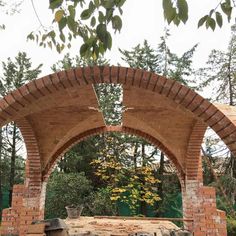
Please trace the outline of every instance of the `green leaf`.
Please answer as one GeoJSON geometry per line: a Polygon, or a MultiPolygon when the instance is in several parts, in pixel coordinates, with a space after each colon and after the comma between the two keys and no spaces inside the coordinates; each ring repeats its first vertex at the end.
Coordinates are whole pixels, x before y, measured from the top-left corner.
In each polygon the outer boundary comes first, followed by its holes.
{"type": "Polygon", "coordinates": [[[92,13],[94,11],[96,7],[94,3],[91,1],[90,1],[89,5],[89,9],[92,13]]]}
{"type": "Polygon", "coordinates": [[[117,5],[118,7],[122,7],[126,1],[127,0],[119,0],[119,3],[117,5]]]}
{"type": "Polygon", "coordinates": [[[80,14],[82,15],[80,15],[82,20],[86,20],[89,19],[92,13],[90,10],[91,9],[87,9],[85,10],[80,14]]]}
{"type": "Polygon", "coordinates": [[[105,43],[105,48],[111,49],[112,45],[112,38],[110,33],[108,32],[106,32],[106,39],[104,45],[105,43]]]}
{"type": "Polygon", "coordinates": [[[68,8],[70,15],[72,18],[75,18],[75,10],[74,6],[70,5],[69,4],[68,8]]]}
{"type": "Polygon", "coordinates": [[[123,11],[121,7],[118,7],[118,9],[121,16],[123,13],[123,11]]]}
{"type": "Polygon", "coordinates": [[[63,1],[64,0],[50,0],[49,8],[53,10],[56,8],[60,7],[62,5],[63,1]]]}
{"type": "Polygon", "coordinates": [[[61,49],[60,44],[57,44],[56,47],[57,52],[60,53],[61,51],[61,49]]]}
{"type": "Polygon", "coordinates": [[[169,24],[173,21],[176,16],[176,11],[171,0],[163,0],[162,3],[163,4],[164,16],[168,23],[169,24]]]}
{"type": "Polygon", "coordinates": [[[214,19],[208,16],[207,20],[206,21],[206,26],[207,28],[210,27],[214,32],[216,25],[216,23],[214,19]]]}
{"type": "Polygon", "coordinates": [[[54,18],[56,22],[60,22],[63,17],[64,13],[64,10],[59,10],[55,12],[55,17],[54,18]]]}
{"type": "Polygon", "coordinates": [[[105,43],[106,39],[106,35],[107,31],[106,26],[105,24],[99,24],[96,29],[96,31],[98,38],[101,42],[105,43]]]}
{"type": "Polygon", "coordinates": [[[221,4],[221,8],[223,12],[227,15],[228,21],[229,22],[231,18],[232,11],[232,7],[231,6],[229,2],[229,4],[225,2],[221,4]]]}
{"type": "Polygon", "coordinates": [[[205,16],[201,18],[198,22],[198,28],[202,26],[204,24],[208,17],[208,15],[205,15],[205,16]]]}
{"type": "Polygon", "coordinates": [[[68,16],[67,19],[67,24],[69,29],[74,33],[76,33],[76,29],[77,25],[73,18],[70,16],[68,16]]]}
{"type": "Polygon", "coordinates": [[[96,18],[93,16],[91,19],[90,25],[93,27],[96,25],[96,18]]]}
{"type": "Polygon", "coordinates": [[[49,37],[53,38],[57,37],[56,36],[55,30],[54,32],[53,30],[49,32],[48,35],[49,37]]]}
{"type": "Polygon", "coordinates": [[[113,14],[114,10],[113,8],[106,10],[106,18],[107,22],[110,22],[112,19],[113,14]]]}
{"type": "Polygon", "coordinates": [[[214,12],[214,9],[212,9],[209,14],[210,18],[214,12]]]}
{"type": "Polygon", "coordinates": [[[27,40],[34,40],[35,39],[32,31],[29,35],[28,33],[27,40]]]}
{"type": "Polygon", "coordinates": [[[178,26],[180,24],[180,20],[178,15],[176,14],[173,20],[174,24],[178,26]]]}
{"type": "Polygon", "coordinates": [[[183,23],[187,23],[186,22],[188,19],[188,5],[186,1],[187,0],[177,0],[178,14],[180,19],[183,23]]]}
{"type": "Polygon", "coordinates": [[[115,15],[112,19],[112,25],[113,29],[120,31],[122,27],[122,22],[121,18],[117,15],[115,15]]]}
{"type": "Polygon", "coordinates": [[[97,9],[100,5],[100,1],[98,0],[94,0],[94,4],[96,7],[97,9]]]}
{"type": "Polygon", "coordinates": [[[61,32],[59,36],[63,43],[64,42],[65,44],[65,35],[62,33],[61,32]]]}
{"type": "Polygon", "coordinates": [[[67,19],[68,18],[64,17],[59,21],[58,26],[59,24],[59,30],[62,31],[66,25],[67,23],[67,19]]]}
{"type": "Polygon", "coordinates": [[[215,13],[216,17],[216,21],[219,27],[222,27],[223,23],[223,19],[221,13],[217,12],[215,13]]]}
{"type": "Polygon", "coordinates": [[[103,13],[104,12],[99,11],[99,16],[98,17],[99,23],[103,23],[105,21],[105,17],[103,13]]]}
{"type": "Polygon", "coordinates": [[[102,6],[107,9],[110,9],[114,7],[115,5],[115,1],[113,0],[103,0],[102,2],[102,6]]]}
{"type": "Polygon", "coordinates": [[[89,48],[89,45],[85,43],[86,44],[83,44],[80,48],[80,53],[81,57],[84,57],[86,54],[89,48]]]}

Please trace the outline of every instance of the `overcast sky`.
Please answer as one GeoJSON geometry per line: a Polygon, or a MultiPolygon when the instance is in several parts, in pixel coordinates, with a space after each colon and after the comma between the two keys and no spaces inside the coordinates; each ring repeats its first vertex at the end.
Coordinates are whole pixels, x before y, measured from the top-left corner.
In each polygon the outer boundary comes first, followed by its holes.
{"type": "MultiPolygon", "coordinates": [[[[155,48],[160,41],[160,38],[163,34],[166,23],[164,22],[162,9],[161,0],[127,0],[124,6],[123,23],[123,27],[121,33],[114,36],[113,43],[113,49],[106,54],[106,58],[111,60],[111,63],[115,65],[118,63],[124,64],[120,59],[118,48],[125,49],[129,49],[147,39],[150,44],[155,48]]],[[[186,25],[182,25],[178,27],[173,26],[169,27],[171,35],[169,39],[169,45],[172,51],[180,55],[185,51],[191,48],[195,43],[200,43],[194,58],[194,65],[197,67],[204,65],[208,55],[212,49],[226,50],[228,42],[230,38],[230,25],[226,23],[222,29],[213,32],[204,28],[197,29],[197,19],[208,13],[211,8],[216,6],[217,1],[207,0],[201,1],[189,0],[189,12],[190,18],[186,25]]],[[[26,37],[28,33],[35,30],[39,27],[39,23],[34,13],[30,0],[24,0],[21,8],[21,12],[13,16],[7,16],[1,13],[0,20],[0,24],[5,23],[7,27],[5,31],[0,31],[0,62],[9,57],[15,57],[19,51],[26,51],[35,65],[40,63],[44,64],[42,75],[51,74],[50,66],[63,56],[67,51],[60,55],[55,51],[38,47],[35,42],[26,42],[26,37]]],[[[51,12],[48,8],[48,0],[43,1],[34,0],[37,12],[44,25],[49,25],[53,16],[51,12]]],[[[69,52],[73,55],[79,54],[80,41],[75,41],[69,52]]]]}

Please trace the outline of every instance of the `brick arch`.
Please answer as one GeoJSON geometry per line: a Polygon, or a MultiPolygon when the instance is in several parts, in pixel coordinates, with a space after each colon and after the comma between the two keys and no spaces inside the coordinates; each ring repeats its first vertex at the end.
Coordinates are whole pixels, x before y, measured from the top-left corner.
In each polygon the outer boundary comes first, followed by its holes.
{"type": "Polygon", "coordinates": [[[37,190],[39,193],[41,189],[41,181],[42,177],[41,168],[41,162],[40,158],[39,149],[36,137],[31,125],[27,119],[26,118],[22,118],[22,119],[16,121],[17,125],[20,130],[24,140],[26,147],[27,152],[27,156],[25,172],[25,185],[28,191],[27,194],[32,197],[33,195],[37,194],[37,190]]]}
{"type": "Polygon", "coordinates": [[[185,86],[175,81],[156,74],[139,69],[135,69],[115,66],[107,67],[89,67],[73,69],[52,74],[33,81],[10,93],[2,99],[0,101],[0,124],[1,126],[13,120],[15,120],[33,112],[32,108],[34,103],[40,99],[49,95],[53,95],[55,92],[67,89],[73,87],[99,83],[119,83],[125,86],[138,87],[164,96],[178,104],[189,111],[198,119],[202,120],[205,124],[213,129],[226,144],[234,155],[236,155],[236,129],[235,122],[229,119],[219,107],[219,109],[213,104],[185,86]]]}
{"type": "Polygon", "coordinates": [[[69,140],[62,146],[53,154],[51,159],[47,166],[45,168],[42,174],[43,181],[47,180],[51,173],[57,161],[72,147],[78,143],[86,139],[95,135],[97,135],[109,132],[121,132],[133,135],[136,135],[143,138],[158,148],[163,152],[165,153],[165,154],[175,166],[178,172],[178,176],[182,179],[184,178],[184,171],[178,161],[174,154],[158,140],[152,136],[141,131],[129,127],[121,126],[102,126],[104,127],[99,127],[94,129],[88,130],[87,131],[73,137],[69,140]]]}
{"type": "MultiPolygon", "coordinates": [[[[78,134],[73,136],[55,153],[49,164],[51,147],[40,150],[41,170],[45,170],[43,173],[45,178],[40,180],[42,195],[25,199],[25,186],[19,186],[19,193],[15,192],[17,198],[22,194],[20,210],[15,213],[10,209],[4,213],[20,217],[13,225],[9,216],[4,218],[5,222],[16,228],[20,229],[20,236],[26,235],[27,226],[32,220],[39,219],[42,215],[45,190],[45,182],[58,156],[77,141],[98,133],[112,131],[104,125],[102,117],[88,111],[88,104],[94,103],[95,94],[91,92],[93,85],[99,83],[117,83],[123,85],[127,106],[132,106],[128,99],[133,100],[137,108],[139,117],[135,120],[135,108],[132,114],[132,109],[123,114],[124,122],[122,128],[116,127],[117,131],[136,134],[146,139],[163,150],[172,161],[179,160],[175,163],[181,172],[183,180],[183,190],[185,214],[186,218],[193,217],[192,231],[198,235],[215,235],[219,232],[225,236],[225,215],[216,210],[214,189],[202,186],[202,182],[197,177],[196,173],[189,179],[184,177],[191,172],[191,164],[194,164],[194,172],[197,168],[199,150],[192,156],[191,145],[199,146],[205,126],[210,126],[221,138],[229,148],[233,154],[236,154],[236,109],[216,106],[185,86],[175,81],[144,70],[121,67],[92,67],[78,68],[55,73],[33,81],[10,93],[0,100],[0,126],[12,121],[24,120],[21,129],[33,134],[33,132],[45,127],[50,122],[54,123],[50,128],[55,128],[57,124],[56,120],[61,110],[70,118],[70,108],[75,109],[74,120],[70,119],[72,126],[66,126],[62,119],[60,129],[65,128],[61,134],[53,132],[49,135],[50,129],[43,133],[36,133],[32,143],[41,142],[39,149],[48,141],[55,148],[59,140],[66,136],[66,129],[71,129],[78,123],[83,127],[78,134]],[[160,128],[164,123],[165,130],[168,125],[174,129],[175,124],[179,125],[173,140],[171,137],[172,133],[164,132],[160,128]],[[166,122],[158,123],[152,115],[159,117],[173,117],[166,122]],[[55,113],[53,119],[45,121],[39,124],[39,119],[45,118],[49,114],[55,113]],[[147,106],[146,113],[152,116],[142,116],[142,105],[147,106]],[[171,139],[170,143],[166,143],[161,138],[161,134],[165,135],[164,139],[171,139]],[[82,101],[78,107],[79,98],[88,99],[88,103],[82,101]],[[177,144],[173,150],[169,147],[176,141],[177,144]],[[154,102],[165,104],[161,106],[155,106],[154,102]],[[176,114],[179,122],[173,122],[176,114]],[[200,130],[199,136],[195,137],[197,131],[200,130]],[[161,116],[163,109],[166,116],[161,116]],[[143,129],[142,122],[147,124],[143,129]],[[55,137],[54,141],[48,139],[47,135],[51,139],[55,137]],[[59,107],[59,113],[54,112],[59,107]],[[28,119],[30,123],[24,122],[28,119]],[[137,105],[137,102],[143,103],[137,105]],[[151,117],[150,122],[147,121],[151,117]],[[202,216],[206,216],[203,220],[202,216]],[[59,95],[61,96],[58,102],[59,95]],[[153,103],[152,98],[155,98],[153,103]]],[[[97,106],[97,99],[93,105],[97,106]]]]}
{"type": "Polygon", "coordinates": [[[186,179],[191,180],[198,179],[201,183],[203,179],[202,172],[202,168],[201,151],[201,147],[203,140],[207,127],[204,123],[197,121],[196,121],[193,127],[191,134],[189,138],[186,156],[186,164],[185,162],[186,168],[186,179]]]}

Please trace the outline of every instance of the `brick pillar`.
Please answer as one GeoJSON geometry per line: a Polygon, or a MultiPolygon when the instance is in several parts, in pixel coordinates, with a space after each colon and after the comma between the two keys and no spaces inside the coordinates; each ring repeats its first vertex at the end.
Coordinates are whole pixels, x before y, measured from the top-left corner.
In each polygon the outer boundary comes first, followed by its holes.
{"type": "Polygon", "coordinates": [[[201,151],[201,146],[204,134],[206,129],[206,125],[200,121],[196,121],[193,127],[188,143],[187,154],[186,152],[185,163],[186,163],[185,170],[186,176],[181,181],[182,188],[183,208],[183,213],[184,219],[191,220],[193,221],[184,221],[184,227],[194,233],[194,236],[227,236],[226,227],[226,219],[225,212],[217,210],[216,205],[216,197],[215,188],[203,186],[202,168],[201,151]]]}
{"type": "Polygon", "coordinates": [[[215,189],[211,187],[202,186],[202,183],[197,180],[186,180],[185,185],[182,190],[183,202],[183,214],[185,219],[192,219],[192,222],[188,221],[185,222],[185,228],[193,232],[195,236],[227,236],[226,225],[226,217],[225,212],[221,211],[216,208],[216,198],[215,189]]]}
{"type": "Polygon", "coordinates": [[[44,207],[45,197],[46,183],[42,182],[41,166],[40,157],[40,153],[38,147],[37,140],[30,124],[27,119],[23,118],[23,119],[17,121],[17,124],[20,129],[26,145],[27,152],[27,156],[25,174],[25,181],[24,185],[14,185],[13,189],[13,193],[12,204],[11,208],[3,210],[3,217],[2,222],[1,235],[8,235],[12,232],[20,236],[24,236],[26,234],[29,223],[30,224],[35,220],[40,220],[44,218],[44,207]]]}
{"type": "Polygon", "coordinates": [[[29,197],[28,191],[25,185],[14,185],[13,189],[12,204],[11,208],[4,209],[2,215],[1,235],[16,235],[23,236],[26,234],[28,226],[32,223],[32,221],[38,220],[42,220],[44,217],[44,205],[45,201],[46,183],[42,183],[41,192],[37,191],[38,195],[33,197],[29,197]]]}

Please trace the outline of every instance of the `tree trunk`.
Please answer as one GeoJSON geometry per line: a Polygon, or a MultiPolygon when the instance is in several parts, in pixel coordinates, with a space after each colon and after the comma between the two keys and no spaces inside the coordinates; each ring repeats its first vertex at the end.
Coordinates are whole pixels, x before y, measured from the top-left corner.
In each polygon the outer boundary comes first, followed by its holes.
{"type": "Polygon", "coordinates": [[[12,194],[14,182],[15,176],[15,169],[16,153],[16,142],[17,128],[15,122],[13,124],[12,142],[11,149],[12,147],[11,154],[11,160],[10,173],[9,186],[10,184],[9,200],[9,204],[11,207],[12,198],[12,194]]]}
{"type": "MultiPolygon", "coordinates": [[[[233,87],[233,80],[231,72],[232,56],[231,52],[229,55],[228,70],[228,75],[229,93],[229,105],[234,106],[234,101],[233,96],[234,98],[233,87]]],[[[236,164],[235,157],[234,157],[231,152],[230,157],[230,168],[231,166],[230,174],[232,178],[236,178],[236,164]]],[[[231,193],[232,203],[233,205],[235,202],[235,190],[231,193]]],[[[232,45],[230,51],[232,52],[232,45]]]]}
{"type": "Polygon", "coordinates": [[[138,142],[135,143],[135,144],[133,156],[133,161],[134,169],[136,172],[137,166],[137,162],[138,148],[138,142]]]}
{"type": "Polygon", "coordinates": [[[162,204],[163,200],[163,187],[164,171],[164,154],[165,153],[161,152],[160,157],[159,168],[157,174],[156,173],[155,178],[159,179],[160,181],[160,183],[157,183],[157,192],[159,196],[162,199],[156,203],[156,210],[157,208],[156,216],[159,217],[157,216],[162,216],[162,212],[163,213],[161,209],[160,208],[162,204]]]}
{"type": "Polygon", "coordinates": [[[164,169],[164,154],[165,153],[161,152],[160,159],[160,165],[159,169],[158,174],[159,177],[158,177],[160,181],[160,183],[158,183],[158,194],[162,200],[163,198],[163,181],[164,177],[163,179],[164,169]]]}
{"type": "MultiPolygon", "coordinates": [[[[141,200],[140,207],[141,213],[142,215],[147,216],[147,206],[146,202],[142,201],[141,200]]],[[[144,167],[146,166],[145,157],[145,145],[146,144],[142,143],[142,148],[141,152],[142,160],[142,166],[144,167]]],[[[140,180],[142,181],[142,185],[145,186],[145,181],[144,179],[140,180]]]]}

